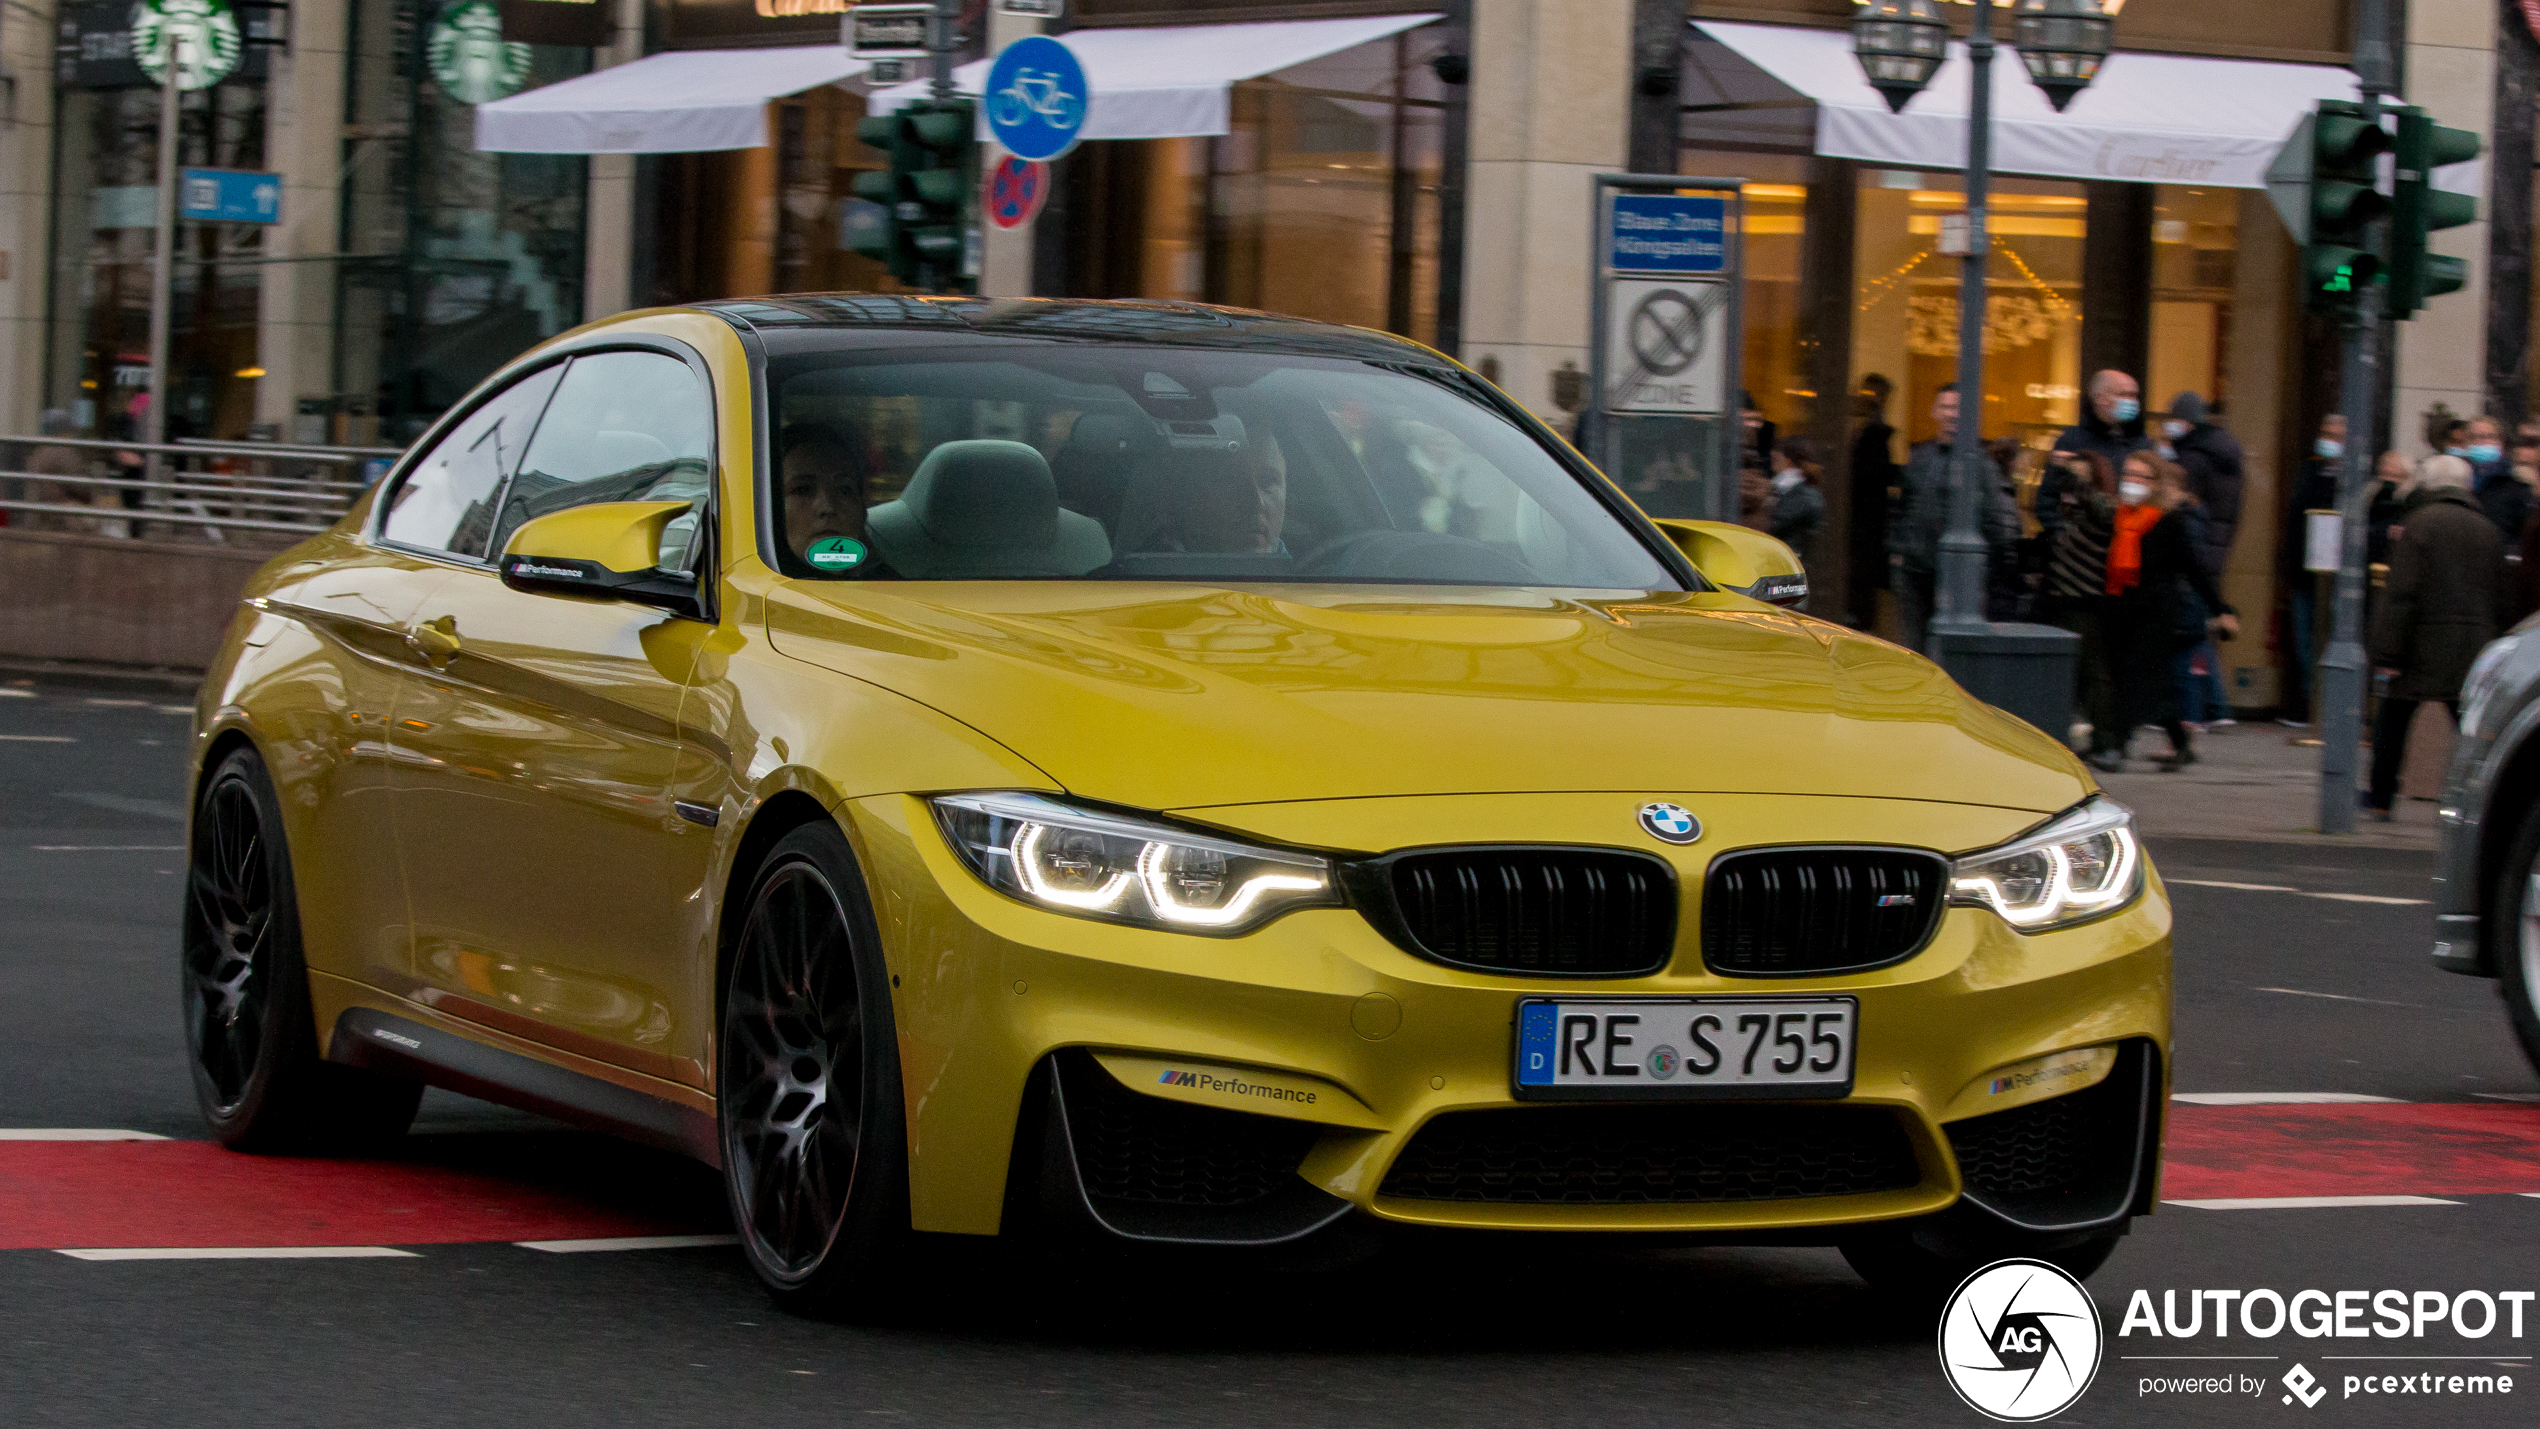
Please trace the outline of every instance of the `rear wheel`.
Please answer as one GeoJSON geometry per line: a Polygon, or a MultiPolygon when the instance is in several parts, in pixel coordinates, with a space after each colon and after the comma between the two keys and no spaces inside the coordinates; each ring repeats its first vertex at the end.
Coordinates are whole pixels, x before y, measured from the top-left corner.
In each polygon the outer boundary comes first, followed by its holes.
{"type": "Polygon", "coordinates": [[[843,835],[826,822],[804,826],[780,839],[755,878],[731,962],[722,1014],[718,1061],[718,1107],[726,1186],[746,1257],[780,1304],[801,1314],[833,1314],[862,1299],[888,1278],[909,1240],[904,1123],[887,978],[864,886],[843,835]]]}
{"type": "Polygon", "coordinates": [[[2533,1067],[2540,1070],[2540,805],[2536,805],[2524,816],[2493,898],[2487,925],[2493,931],[2490,954],[2512,1027],[2533,1067]]]}
{"type": "Polygon", "coordinates": [[[259,756],[242,748],[225,757],[204,785],[192,821],[182,934],[183,1002],[190,1061],[199,1107],[217,1138],[235,1150],[263,1152],[374,1144],[400,1136],[413,1121],[422,1085],[321,1061],[317,1045],[292,874],[277,800],[259,756]]]}

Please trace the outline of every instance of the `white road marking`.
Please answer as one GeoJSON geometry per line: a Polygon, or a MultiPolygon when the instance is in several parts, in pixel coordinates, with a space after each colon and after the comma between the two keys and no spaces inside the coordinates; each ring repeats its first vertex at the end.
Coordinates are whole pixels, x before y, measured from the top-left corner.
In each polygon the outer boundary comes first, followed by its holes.
{"type": "Polygon", "coordinates": [[[148,700],[138,699],[89,697],[83,700],[83,704],[96,707],[138,708],[151,704],[148,700]]]}
{"type": "Polygon", "coordinates": [[[48,743],[70,743],[77,742],[76,737],[53,735],[0,734],[0,741],[13,742],[48,743]]]}
{"type": "Polygon", "coordinates": [[[2359,1196],[2337,1196],[2166,1200],[2164,1204],[2211,1210],[2250,1210],[2437,1205],[2460,1205],[2458,1201],[2431,1197],[2403,1195],[2363,1195],[2359,1196]]]}
{"type": "Polygon", "coordinates": [[[13,698],[37,698],[36,691],[18,688],[0,687],[0,697],[13,698]]]}
{"type": "Polygon", "coordinates": [[[2431,903],[2429,899],[2396,897],[2336,892],[2315,892],[2291,886],[2197,879],[2163,876],[2166,884],[2214,888],[2238,891],[2282,892],[2304,897],[2334,901],[2395,906],[2419,906],[2431,903]]]}
{"type": "Polygon", "coordinates": [[[2540,1093],[2509,1093],[2473,1092],[2473,1096],[2479,1098],[2520,1103],[2540,1102],[2540,1093]]]}
{"type": "Polygon", "coordinates": [[[2255,987],[2257,991],[2402,1008],[2422,1010],[2420,1005],[2363,997],[2280,987],[2255,987]]]}
{"type": "Polygon", "coordinates": [[[159,704],[151,707],[157,712],[170,715],[182,715],[189,716],[194,713],[194,706],[179,704],[159,704]]]}
{"type": "Polygon", "coordinates": [[[159,1141],[169,1139],[160,1135],[130,1130],[99,1128],[0,1128],[0,1141],[57,1141],[66,1142],[159,1141]]]}
{"type": "Polygon", "coordinates": [[[515,1242],[521,1248],[553,1253],[632,1251],[733,1245],[738,1244],[738,1236],[729,1234],[698,1234],[515,1242]]]}
{"type": "Polygon", "coordinates": [[[418,1258],[415,1252],[379,1246],[293,1246],[285,1247],[159,1247],[60,1249],[56,1253],[87,1261],[283,1259],[386,1258],[418,1258]]]}
{"type": "Polygon", "coordinates": [[[2403,1099],[2364,1094],[2318,1092],[2288,1092],[2282,1093],[2246,1092],[2242,1093],[2204,1093],[2172,1094],[2171,1101],[2202,1105],[2329,1104],[2359,1103],[2395,1103],[2403,1099]]]}
{"type": "Polygon", "coordinates": [[[141,845],[39,845],[30,847],[32,851],[95,852],[183,851],[183,846],[141,845]]]}

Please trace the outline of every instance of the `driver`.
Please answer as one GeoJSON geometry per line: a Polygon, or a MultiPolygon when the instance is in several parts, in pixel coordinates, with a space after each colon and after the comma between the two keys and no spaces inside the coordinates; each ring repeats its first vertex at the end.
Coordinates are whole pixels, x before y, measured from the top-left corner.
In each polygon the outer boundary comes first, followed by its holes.
{"type": "Polygon", "coordinates": [[[782,431],[780,476],[786,541],[794,556],[806,559],[814,541],[835,537],[864,538],[867,472],[861,452],[830,425],[805,422],[790,424],[782,431]]]}
{"type": "Polygon", "coordinates": [[[1284,459],[1275,442],[1265,440],[1242,453],[1210,453],[1186,467],[1179,508],[1166,547],[1183,551],[1287,554],[1284,538],[1287,478],[1284,459]]]}

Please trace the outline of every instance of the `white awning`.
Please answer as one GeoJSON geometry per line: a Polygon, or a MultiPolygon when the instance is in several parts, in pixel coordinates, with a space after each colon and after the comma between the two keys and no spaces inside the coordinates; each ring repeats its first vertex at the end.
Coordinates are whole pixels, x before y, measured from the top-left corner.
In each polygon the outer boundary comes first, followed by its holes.
{"type": "Polygon", "coordinates": [[[582,154],[660,153],[741,149],[768,146],[767,106],[772,100],[861,75],[869,66],[838,45],[664,52],[477,106],[476,145],[480,151],[582,154]]]}
{"type": "MultiPolygon", "coordinates": [[[[1139,139],[1218,136],[1230,133],[1229,87],[1236,81],[1256,78],[1442,19],[1434,13],[1359,18],[1076,30],[1061,36],[1083,65],[1091,95],[1082,136],[1087,139],[1139,139]]],[[[870,97],[871,113],[882,114],[928,95],[928,82],[917,81],[878,90],[870,97]]],[[[984,59],[955,70],[958,92],[977,97],[992,63],[984,59]]]]}
{"type": "MultiPolygon", "coordinates": [[[[2015,49],[2000,48],[1993,71],[1993,165],[2003,172],[2058,178],[2265,188],[2264,172],[2299,120],[2320,99],[2356,99],[2359,91],[2352,72],[2335,67],[2124,52],[2109,56],[2094,83],[2059,115],[2031,81],[2015,49]]],[[[1821,155],[1903,167],[1962,169],[1968,135],[1966,47],[1956,41],[1930,86],[1900,115],[1866,82],[1845,31],[1744,23],[1698,22],[1699,29],[1817,108],[1815,149],[1821,155]]]]}

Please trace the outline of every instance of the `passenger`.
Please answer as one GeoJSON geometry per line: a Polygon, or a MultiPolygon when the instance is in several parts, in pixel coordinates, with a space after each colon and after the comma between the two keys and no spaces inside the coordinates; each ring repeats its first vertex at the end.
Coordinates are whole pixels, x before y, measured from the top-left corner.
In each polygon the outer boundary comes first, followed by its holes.
{"type": "Polygon", "coordinates": [[[781,469],[785,537],[794,556],[805,559],[814,541],[843,536],[861,540],[865,533],[867,471],[862,453],[829,425],[808,422],[790,424],[783,430],[781,469]]]}

